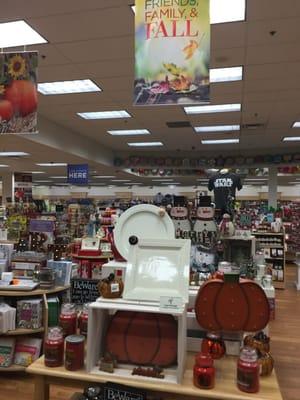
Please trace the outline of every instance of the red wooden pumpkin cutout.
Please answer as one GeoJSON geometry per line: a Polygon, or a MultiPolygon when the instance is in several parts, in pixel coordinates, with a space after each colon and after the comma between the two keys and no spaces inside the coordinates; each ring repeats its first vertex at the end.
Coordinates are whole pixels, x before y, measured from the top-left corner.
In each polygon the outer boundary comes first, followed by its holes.
{"type": "Polygon", "coordinates": [[[197,320],[200,326],[209,331],[256,331],[264,329],[268,323],[270,314],[268,300],[263,290],[259,285],[252,281],[230,282],[225,282],[215,279],[204,284],[199,290],[195,304],[195,311],[197,320]]]}

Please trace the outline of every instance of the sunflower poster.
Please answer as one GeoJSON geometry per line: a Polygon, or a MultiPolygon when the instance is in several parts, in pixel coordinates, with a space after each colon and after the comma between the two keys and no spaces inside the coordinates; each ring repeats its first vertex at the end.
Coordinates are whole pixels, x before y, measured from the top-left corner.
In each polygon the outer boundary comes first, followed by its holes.
{"type": "Polygon", "coordinates": [[[163,105],[196,104],[208,103],[210,99],[209,70],[210,58],[210,33],[209,0],[135,0],[135,70],[134,97],[134,105],[163,105]]]}
{"type": "Polygon", "coordinates": [[[0,53],[0,134],[9,134],[36,133],[37,131],[37,76],[38,56],[38,52],[15,52],[13,53],[0,53]]]}

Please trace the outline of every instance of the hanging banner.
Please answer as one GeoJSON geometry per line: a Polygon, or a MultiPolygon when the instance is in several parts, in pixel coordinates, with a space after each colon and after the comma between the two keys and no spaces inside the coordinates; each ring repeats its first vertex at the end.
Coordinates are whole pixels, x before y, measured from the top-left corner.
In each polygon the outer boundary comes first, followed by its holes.
{"type": "Polygon", "coordinates": [[[32,200],[32,174],[26,173],[14,173],[14,192],[15,202],[31,202],[32,200]]]}
{"type": "Polygon", "coordinates": [[[68,171],[67,175],[68,181],[69,184],[80,185],[88,185],[89,177],[89,168],[88,164],[69,164],[68,167],[68,171]]]}
{"type": "Polygon", "coordinates": [[[0,134],[8,134],[37,133],[37,78],[38,52],[15,52],[13,53],[0,53],[0,134]]]}
{"type": "Polygon", "coordinates": [[[210,33],[209,0],[136,0],[135,14],[135,72],[134,105],[158,105],[199,104],[208,103],[210,99],[209,70],[210,58],[210,33]]]}

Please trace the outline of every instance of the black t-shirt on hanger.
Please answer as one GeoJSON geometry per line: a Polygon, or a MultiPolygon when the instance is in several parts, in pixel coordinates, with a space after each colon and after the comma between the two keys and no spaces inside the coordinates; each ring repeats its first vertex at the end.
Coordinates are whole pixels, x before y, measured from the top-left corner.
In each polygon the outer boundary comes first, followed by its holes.
{"type": "Polygon", "coordinates": [[[223,174],[220,173],[210,178],[208,185],[208,189],[211,191],[214,191],[215,204],[217,209],[226,210],[228,202],[228,197],[231,196],[235,198],[236,193],[236,189],[241,190],[242,188],[242,184],[239,176],[233,173],[227,172],[229,173],[223,174]]]}

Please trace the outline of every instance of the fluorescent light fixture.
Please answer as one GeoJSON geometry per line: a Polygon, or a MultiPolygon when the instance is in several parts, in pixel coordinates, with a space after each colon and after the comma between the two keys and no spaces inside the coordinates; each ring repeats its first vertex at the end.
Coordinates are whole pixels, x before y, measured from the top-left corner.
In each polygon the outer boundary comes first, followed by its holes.
{"type": "Polygon", "coordinates": [[[60,163],[53,162],[49,163],[37,163],[36,165],[44,167],[60,167],[67,166],[67,163],[60,163]]]}
{"type": "Polygon", "coordinates": [[[133,143],[128,143],[128,146],[133,147],[156,147],[163,146],[163,143],[161,142],[131,142],[133,143]]]}
{"type": "Polygon", "coordinates": [[[8,165],[4,164],[0,164],[0,168],[4,168],[9,167],[8,165]]]}
{"type": "MultiPolygon", "coordinates": [[[[212,24],[223,23],[228,22],[241,21],[245,20],[246,8],[246,0],[226,0],[226,2],[223,0],[210,0],[210,18],[212,24]]],[[[136,12],[134,4],[130,6],[134,14],[136,12]]]]}
{"type": "Polygon", "coordinates": [[[201,143],[205,145],[209,145],[214,144],[218,145],[219,144],[237,144],[239,143],[239,139],[223,139],[221,140],[202,140],[201,143]]]}
{"type": "Polygon", "coordinates": [[[33,182],[38,183],[52,183],[52,181],[48,180],[36,180],[33,182]]]}
{"type": "Polygon", "coordinates": [[[300,128],[300,122],[298,121],[297,121],[293,124],[292,128],[300,128]]]}
{"type": "Polygon", "coordinates": [[[99,92],[103,90],[88,78],[84,80],[58,81],[54,82],[38,83],[38,91],[44,95],[56,95],[63,94],[78,93],[95,92],[99,92]]]}
{"type": "Polygon", "coordinates": [[[98,175],[94,175],[96,176],[92,176],[92,178],[99,179],[111,179],[116,177],[114,176],[110,176],[98,175]]]}
{"type": "Polygon", "coordinates": [[[77,113],[77,115],[84,119],[90,120],[105,119],[114,119],[127,118],[131,118],[131,116],[127,111],[123,110],[119,110],[115,111],[107,111],[89,112],[77,113]]]}
{"type": "Polygon", "coordinates": [[[224,23],[239,21],[244,21],[246,17],[246,0],[210,0],[210,18],[211,24],[224,23]]]}
{"type": "Polygon", "coordinates": [[[123,179],[115,179],[111,180],[111,182],[131,182],[131,180],[123,179]]]}
{"type": "Polygon", "coordinates": [[[14,21],[10,22],[0,23],[0,48],[11,47],[23,46],[36,44],[47,43],[47,40],[46,40],[28,24],[23,20],[14,21]]]}
{"type": "Polygon", "coordinates": [[[173,179],[152,179],[153,182],[173,182],[173,179]]]}
{"type": "Polygon", "coordinates": [[[240,130],[240,125],[220,125],[216,126],[205,126],[195,127],[194,129],[197,133],[210,132],[225,132],[236,131],[240,130]]]}
{"type": "Polygon", "coordinates": [[[4,152],[0,152],[0,156],[5,157],[15,157],[28,156],[29,154],[30,153],[22,152],[16,152],[6,151],[2,151],[4,152]]]}
{"type": "Polygon", "coordinates": [[[228,82],[237,81],[241,81],[243,78],[243,67],[241,66],[236,66],[238,67],[218,68],[214,69],[210,69],[210,82],[213,83],[228,82]]]}
{"type": "Polygon", "coordinates": [[[236,112],[241,111],[241,104],[224,104],[222,105],[210,105],[196,106],[192,106],[184,107],[184,111],[188,114],[190,115],[197,114],[204,114],[217,113],[232,112],[236,112]]]}
{"type": "Polygon", "coordinates": [[[300,137],[284,137],[283,140],[283,142],[295,142],[300,141],[300,137]]]}
{"type": "Polygon", "coordinates": [[[110,135],[117,136],[128,136],[133,135],[131,136],[138,135],[147,135],[151,133],[146,129],[135,129],[133,130],[111,130],[107,131],[110,135]]]}
{"type": "Polygon", "coordinates": [[[300,182],[289,182],[289,184],[300,185],[300,182]]]}
{"type": "Polygon", "coordinates": [[[50,176],[51,179],[67,179],[67,176],[50,176]]]}
{"type": "Polygon", "coordinates": [[[41,174],[45,174],[45,172],[41,171],[23,171],[26,173],[36,175],[41,174]]]}
{"type": "Polygon", "coordinates": [[[269,179],[263,178],[247,178],[244,180],[248,182],[255,181],[266,181],[269,179]]]}

